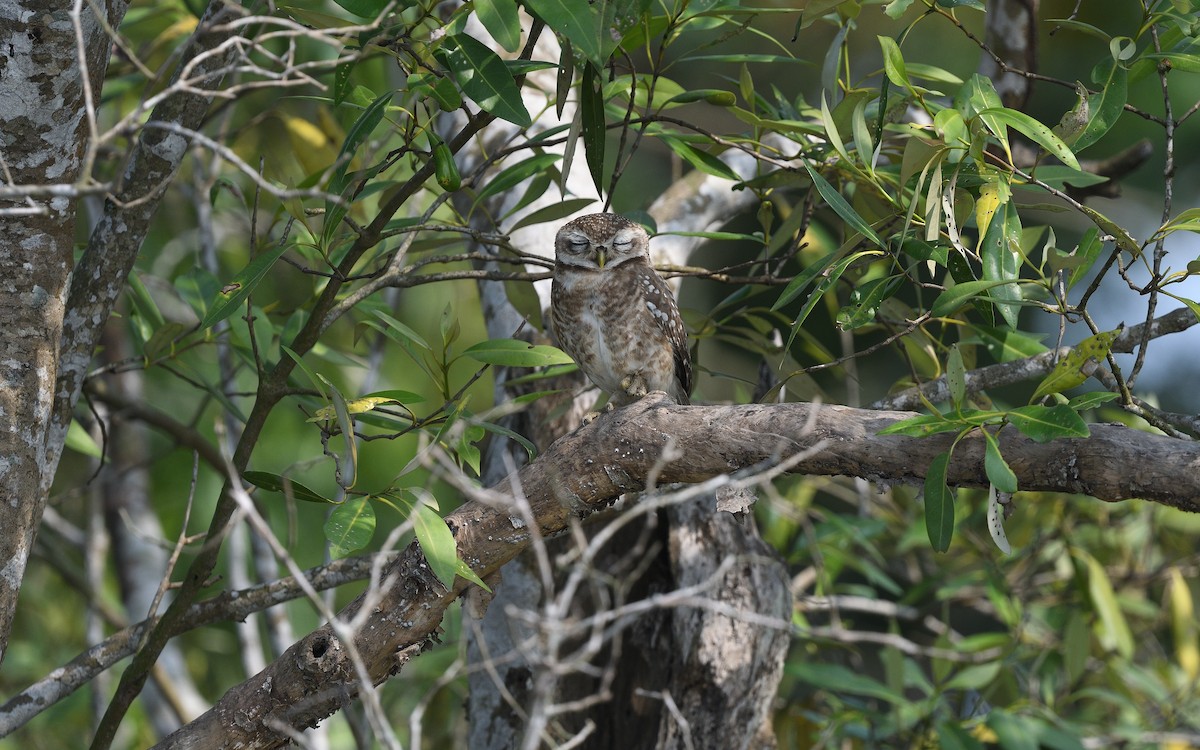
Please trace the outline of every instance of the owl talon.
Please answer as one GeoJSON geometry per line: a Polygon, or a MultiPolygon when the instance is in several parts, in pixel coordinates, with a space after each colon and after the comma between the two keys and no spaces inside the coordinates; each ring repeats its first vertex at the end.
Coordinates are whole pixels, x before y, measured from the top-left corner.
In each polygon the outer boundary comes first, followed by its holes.
{"type": "Polygon", "coordinates": [[[638,400],[647,395],[649,391],[646,383],[641,373],[634,373],[623,378],[621,382],[621,387],[623,392],[634,400],[638,400]]]}
{"type": "Polygon", "coordinates": [[[601,412],[593,410],[585,414],[581,419],[581,427],[586,426],[590,424],[601,416],[601,412]]]}

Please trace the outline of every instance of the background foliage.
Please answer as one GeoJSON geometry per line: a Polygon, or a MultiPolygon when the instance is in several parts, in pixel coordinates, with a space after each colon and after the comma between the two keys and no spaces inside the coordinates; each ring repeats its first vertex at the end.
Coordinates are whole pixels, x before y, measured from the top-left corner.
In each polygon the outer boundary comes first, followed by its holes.
{"type": "MultiPolygon", "coordinates": [[[[540,305],[529,285],[548,276],[547,248],[515,245],[513,231],[609,206],[656,227],[646,207],[670,186],[702,176],[752,198],[688,260],[671,259],[699,359],[699,400],[805,399],[867,406],[911,385],[945,376],[949,390],[909,432],[1014,428],[1036,437],[1086,436],[1088,421],[1120,421],[1194,440],[1197,404],[1193,330],[1110,353],[1119,323],[1141,323],[1179,305],[1197,309],[1196,113],[1200,62],[1193,2],[1043,3],[1038,27],[1042,66],[1029,102],[1006,102],[977,67],[986,49],[980,2],[931,1],[767,3],[527,0],[519,17],[516,0],[481,0],[461,5],[344,0],[253,8],[256,43],[226,83],[235,96],[218,101],[147,237],[88,389],[96,404],[119,411],[104,383],[115,373],[141,372],[144,401],[173,417],[177,427],[153,434],[141,464],[165,538],[204,531],[223,483],[223,467],[194,461],[184,429],[227,453],[256,408],[267,373],[290,367],[244,474],[277,535],[301,568],[379,545],[408,520],[444,579],[463,571],[438,519],[460,496],[430,452],[442,449],[465,476],[478,477],[489,440],[536,441],[507,432],[491,384],[496,367],[569,368],[554,348],[487,340],[476,280],[504,280],[511,300],[539,330],[540,305]],[[966,373],[1087,340],[1093,343],[1036,377],[968,387],[966,373]],[[1146,137],[1154,149],[1147,163],[1120,181],[1125,199],[1107,197],[1095,166],[1146,137]],[[594,188],[533,210],[533,200],[569,181],[568,169],[585,170],[594,188]],[[559,122],[521,92],[550,82],[550,107],[577,100],[577,119],[559,122]],[[542,23],[566,43],[555,60],[523,46],[542,23]],[[341,317],[310,331],[332,304],[341,317]]],[[[776,706],[781,747],[1186,747],[1200,744],[1197,518],[1160,506],[1018,491],[998,450],[987,476],[1001,494],[949,489],[933,470],[922,492],[853,480],[785,479],[765,493],[756,511],[763,533],[794,573],[794,644],[776,706]]],[[[22,688],[89,645],[78,623],[116,602],[115,571],[88,590],[86,549],[62,529],[88,530],[94,474],[130,469],[98,460],[107,438],[86,406],[50,503],[62,526],[43,530],[1,680],[6,695],[22,688]]],[[[97,175],[113,180],[160,77],[198,20],[188,2],[132,6],[104,84],[97,117],[113,133],[97,175]]],[[[462,731],[459,616],[450,617],[440,646],[413,662],[383,694],[385,711],[402,741],[442,748],[462,731]]],[[[189,673],[209,700],[245,677],[242,635],[224,624],[181,636],[189,673]]],[[[0,747],[77,746],[106,700],[82,690],[32,721],[0,747]]],[[[296,633],[317,626],[321,617],[304,601],[286,606],[296,633]]],[[[154,741],[145,718],[134,718],[122,739],[134,747],[154,741]]],[[[342,603],[361,590],[347,585],[334,598],[342,603]]],[[[351,731],[335,721],[335,747],[351,731]]]]}

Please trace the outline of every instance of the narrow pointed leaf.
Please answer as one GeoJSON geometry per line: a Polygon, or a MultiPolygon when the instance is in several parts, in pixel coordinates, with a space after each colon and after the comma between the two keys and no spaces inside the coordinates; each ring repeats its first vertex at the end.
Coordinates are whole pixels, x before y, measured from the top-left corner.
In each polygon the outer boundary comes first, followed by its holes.
{"type": "Polygon", "coordinates": [[[288,246],[276,246],[255,258],[229,282],[220,291],[210,307],[208,312],[201,324],[201,329],[207,329],[234,314],[288,248],[288,246]]]}
{"type": "Polygon", "coordinates": [[[950,453],[939,454],[931,463],[924,483],[924,496],[926,527],[931,544],[936,552],[945,552],[948,548],[953,535],[954,523],[954,492],[946,485],[946,478],[950,453]]]}

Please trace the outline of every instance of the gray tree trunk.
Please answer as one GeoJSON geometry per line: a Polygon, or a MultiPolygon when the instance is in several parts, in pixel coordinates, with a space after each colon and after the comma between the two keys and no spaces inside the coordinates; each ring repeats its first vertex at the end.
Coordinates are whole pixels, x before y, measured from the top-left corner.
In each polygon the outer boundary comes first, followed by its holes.
{"type": "Polygon", "coordinates": [[[0,193],[0,379],[0,562],[0,662],[5,654],[19,590],[66,432],[53,429],[59,354],[75,238],[77,201],[69,188],[79,181],[89,130],[86,114],[91,108],[86,92],[97,98],[108,60],[109,42],[92,8],[102,9],[112,27],[118,25],[127,6],[120,2],[84,4],[80,19],[72,19],[66,4],[27,0],[0,0],[0,134],[0,173],[5,187],[0,193]],[[84,61],[77,52],[80,45],[84,51],[84,61]]]}

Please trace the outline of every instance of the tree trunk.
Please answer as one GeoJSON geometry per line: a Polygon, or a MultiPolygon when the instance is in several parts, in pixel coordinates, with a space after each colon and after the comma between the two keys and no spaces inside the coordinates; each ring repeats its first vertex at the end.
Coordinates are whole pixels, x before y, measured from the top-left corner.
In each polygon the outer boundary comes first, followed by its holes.
{"type": "Polygon", "coordinates": [[[116,27],[124,15],[125,3],[83,4],[80,18],[74,20],[64,4],[21,0],[3,0],[0,5],[0,130],[4,135],[2,170],[6,186],[0,197],[0,316],[0,458],[0,602],[0,662],[5,655],[18,593],[61,449],[50,442],[61,437],[50,432],[69,275],[72,269],[77,207],[74,187],[80,180],[92,102],[98,95],[108,59],[109,41],[92,9],[107,11],[106,23],[116,27]]]}

